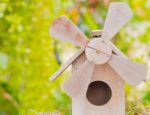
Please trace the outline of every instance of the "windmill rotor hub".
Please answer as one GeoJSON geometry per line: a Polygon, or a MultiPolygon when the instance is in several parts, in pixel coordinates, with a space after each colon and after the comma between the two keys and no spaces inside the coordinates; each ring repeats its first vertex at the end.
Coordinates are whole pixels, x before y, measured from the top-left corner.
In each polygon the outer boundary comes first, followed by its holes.
{"type": "Polygon", "coordinates": [[[112,52],[111,46],[108,40],[105,40],[101,38],[93,38],[87,45],[86,50],[85,48],[85,53],[87,58],[89,61],[94,63],[95,64],[103,64],[107,62],[111,58],[112,52]]]}

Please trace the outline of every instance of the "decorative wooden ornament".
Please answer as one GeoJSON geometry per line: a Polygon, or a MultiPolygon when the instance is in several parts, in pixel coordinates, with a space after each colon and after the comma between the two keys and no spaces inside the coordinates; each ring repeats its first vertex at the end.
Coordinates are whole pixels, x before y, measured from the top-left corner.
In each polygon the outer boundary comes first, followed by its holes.
{"type": "Polygon", "coordinates": [[[50,32],[53,37],[73,43],[73,44],[82,47],[79,51],[50,78],[50,80],[55,80],[68,66],[72,64],[72,75],[63,85],[63,87],[66,92],[72,99],[72,115],[125,115],[125,104],[124,83],[126,82],[132,85],[137,85],[146,79],[146,75],[147,71],[144,65],[130,61],[116,46],[110,41],[114,36],[127,22],[132,16],[132,12],[126,3],[115,2],[111,3],[109,8],[103,31],[96,31],[92,32],[91,36],[92,40],[88,40],[86,36],[68,19],[64,16],[57,18],[53,23],[50,29],[50,32]]]}

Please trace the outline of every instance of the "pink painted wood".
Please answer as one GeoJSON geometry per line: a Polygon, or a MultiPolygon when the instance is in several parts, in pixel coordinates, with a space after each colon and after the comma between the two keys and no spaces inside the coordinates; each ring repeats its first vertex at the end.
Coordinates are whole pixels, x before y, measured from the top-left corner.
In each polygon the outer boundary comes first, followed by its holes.
{"type": "Polygon", "coordinates": [[[72,22],[66,17],[64,16],[62,16],[60,17],[56,19],[55,19],[50,28],[50,33],[53,37],[69,42],[73,43],[73,44],[81,47],[85,47],[89,40],[87,38],[72,22]]]}

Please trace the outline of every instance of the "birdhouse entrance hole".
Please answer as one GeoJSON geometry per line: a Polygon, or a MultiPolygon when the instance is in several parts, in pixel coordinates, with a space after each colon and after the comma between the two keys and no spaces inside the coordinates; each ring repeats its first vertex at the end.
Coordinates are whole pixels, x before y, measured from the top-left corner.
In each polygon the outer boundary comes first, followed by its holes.
{"type": "Polygon", "coordinates": [[[105,104],[111,99],[112,93],[110,86],[106,83],[102,81],[95,81],[91,83],[90,82],[86,95],[89,102],[95,105],[100,106],[105,104]]]}

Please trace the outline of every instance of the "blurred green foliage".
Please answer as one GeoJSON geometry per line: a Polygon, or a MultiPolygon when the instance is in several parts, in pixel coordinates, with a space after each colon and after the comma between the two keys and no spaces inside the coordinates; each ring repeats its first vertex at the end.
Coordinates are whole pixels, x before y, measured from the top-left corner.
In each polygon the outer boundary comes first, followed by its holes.
{"type": "MultiPolygon", "coordinates": [[[[66,74],[59,78],[59,79],[52,83],[48,80],[50,75],[58,69],[60,65],[60,61],[63,61],[63,57],[68,48],[73,51],[78,48],[73,47],[71,44],[63,43],[55,39],[52,39],[49,34],[49,27],[53,19],[61,15],[67,15],[88,37],[90,32],[94,29],[102,29],[103,24],[107,13],[108,4],[113,1],[111,0],[45,0],[0,0],[0,115],[32,115],[34,111],[62,111],[66,115],[70,115],[71,106],[71,102],[69,98],[60,87],[61,83],[66,79],[66,74]]],[[[149,69],[150,65],[150,33],[149,35],[150,27],[150,0],[112,0],[115,1],[123,1],[128,3],[133,10],[134,16],[127,26],[120,32],[115,36],[114,42],[117,46],[133,60],[138,62],[145,63],[149,69]]],[[[150,112],[150,82],[146,82],[148,83],[143,83],[137,87],[126,85],[127,103],[127,115],[148,115],[150,112]]]]}

